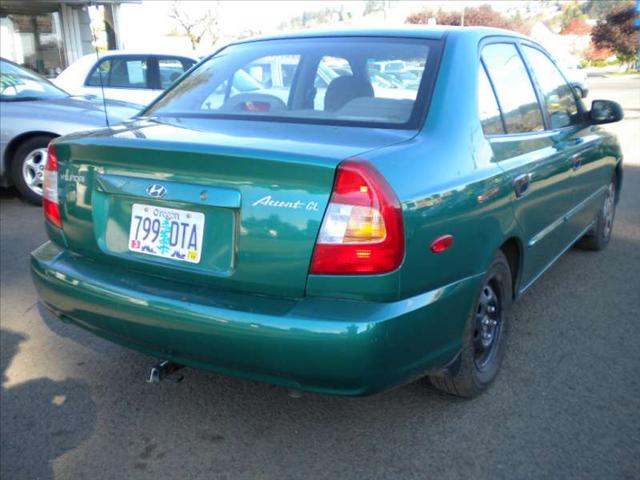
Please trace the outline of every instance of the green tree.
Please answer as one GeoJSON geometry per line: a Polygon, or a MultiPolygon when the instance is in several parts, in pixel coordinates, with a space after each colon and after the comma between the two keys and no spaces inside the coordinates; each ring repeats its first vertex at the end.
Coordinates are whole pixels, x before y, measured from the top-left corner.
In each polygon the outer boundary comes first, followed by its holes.
{"type": "Polygon", "coordinates": [[[579,6],[583,13],[587,15],[590,18],[598,20],[604,20],[609,11],[610,10],[623,4],[633,4],[633,0],[588,0],[579,6]]]}
{"type": "Polygon", "coordinates": [[[560,25],[561,31],[567,30],[569,26],[577,20],[583,20],[587,17],[576,0],[572,2],[562,4],[561,8],[560,19],[560,25]]]}
{"type": "Polygon", "coordinates": [[[612,50],[620,61],[629,68],[633,63],[640,44],[634,23],[636,16],[634,5],[625,3],[612,8],[606,16],[604,20],[600,20],[592,31],[591,37],[594,45],[598,48],[607,48],[612,50]]]}

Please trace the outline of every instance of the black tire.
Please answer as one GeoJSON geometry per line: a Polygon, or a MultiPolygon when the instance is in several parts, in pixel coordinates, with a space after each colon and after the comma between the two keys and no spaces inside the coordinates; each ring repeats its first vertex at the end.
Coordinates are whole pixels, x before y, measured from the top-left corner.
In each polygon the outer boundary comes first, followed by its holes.
{"type": "Polygon", "coordinates": [[[433,386],[449,394],[467,398],[473,398],[483,393],[496,378],[504,356],[505,346],[512,303],[512,277],[508,262],[503,253],[499,252],[495,257],[481,283],[480,289],[466,323],[463,335],[463,348],[456,361],[443,372],[429,377],[433,386]],[[495,301],[486,302],[486,298],[495,298],[495,301]],[[488,326],[485,322],[496,322],[488,326]]]}
{"type": "Polygon", "coordinates": [[[576,247],[587,250],[598,251],[603,250],[608,244],[610,240],[613,228],[614,218],[615,220],[617,182],[615,175],[609,185],[602,205],[596,217],[594,227],[576,243],[576,247]]]}
{"type": "Polygon", "coordinates": [[[42,188],[41,184],[44,172],[44,165],[46,161],[46,149],[49,142],[53,137],[44,135],[38,135],[27,139],[19,145],[14,154],[11,163],[11,170],[13,182],[23,198],[30,203],[39,206],[42,202],[41,192],[42,188]],[[28,174],[35,181],[29,182],[28,174]],[[27,169],[29,174],[25,173],[27,169]]]}

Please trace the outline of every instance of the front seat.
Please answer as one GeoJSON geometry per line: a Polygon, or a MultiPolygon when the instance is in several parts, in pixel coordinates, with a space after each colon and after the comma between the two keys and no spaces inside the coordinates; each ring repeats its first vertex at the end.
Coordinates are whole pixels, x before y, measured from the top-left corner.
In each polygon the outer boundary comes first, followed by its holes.
{"type": "Polygon", "coordinates": [[[374,97],[374,92],[372,86],[366,79],[358,78],[353,76],[345,75],[333,79],[329,85],[326,92],[324,102],[324,107],[325,111],[336,111],[341,108],[350,101],[356,98],[363,97],[374,97]]]}

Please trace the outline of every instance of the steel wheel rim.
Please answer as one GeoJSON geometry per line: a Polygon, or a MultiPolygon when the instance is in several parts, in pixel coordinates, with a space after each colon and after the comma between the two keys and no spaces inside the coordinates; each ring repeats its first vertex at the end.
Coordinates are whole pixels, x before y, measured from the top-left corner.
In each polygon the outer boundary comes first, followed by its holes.
{"type": "Polygon", "coordinates": [[[485,370],[495,357],[499,343],[502,327],[502,305],[495,279],[491,279],[483,287],[480,293],[476,310],[474,336],[473,340],[474,352],[474,363],[479,371],[485,370]]]}
{"type": "Polygon", "coordinates": [[[27,154],[23,163],[22,172],[24,181],[30,190],[40,196],[42,195],[43,189],[44,169],[45,171],[47,156],[47,148],[38,148],[27,154]]]}
{"type": "Polygon", "coordinates": [[[608,238],[611,234],[615,207],[615,186],[613,182],[609,184],[607,194],[604,201],[603,210],[604,226],[603,230],[604,238],[608,238]]]}

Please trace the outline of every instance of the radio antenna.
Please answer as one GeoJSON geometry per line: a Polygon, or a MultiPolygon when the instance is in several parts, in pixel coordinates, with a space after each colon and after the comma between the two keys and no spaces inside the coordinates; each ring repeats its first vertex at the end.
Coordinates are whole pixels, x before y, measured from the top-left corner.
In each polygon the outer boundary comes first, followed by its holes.
{"type": "Polygon", "coordinates": [[[100,60],[100,56],[98,50],[96,31],[92,28],[92,32],[94,47],[95,52],[97,60],[96,64],[100,80],[100,84],[103,107],[106,125],[110,129],[110,124],[107,111],[107,107],[105,94],[104,89],[103,75],[101,69],[100,60]]]}

